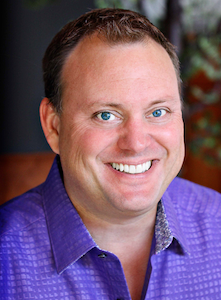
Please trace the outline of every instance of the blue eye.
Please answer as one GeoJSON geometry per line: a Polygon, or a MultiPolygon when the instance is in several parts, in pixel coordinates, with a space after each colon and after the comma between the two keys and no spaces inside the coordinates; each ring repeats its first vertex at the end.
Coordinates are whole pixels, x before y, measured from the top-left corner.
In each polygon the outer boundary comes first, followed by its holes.
{"type": "Polygon", "coordinates": [[[101,118],[104,120],[109,120],[111,116],[112,115],[108,112],[102,112],[101,114],[101,118]]]}
{"type": "Polygon", "coordinates": [[[97,113],[97,117],[102,120],[106,121],[110,121],[115,119],[115,117],[112,113],[108,112],[102,112],[98,114],[97,113]]]}
{"type": "Polygon", "coordinates": [[[160,117],[166,114],[166,111],[163,109],[158,109],[156,110],[152,113],[153,117],[160,117]]]}

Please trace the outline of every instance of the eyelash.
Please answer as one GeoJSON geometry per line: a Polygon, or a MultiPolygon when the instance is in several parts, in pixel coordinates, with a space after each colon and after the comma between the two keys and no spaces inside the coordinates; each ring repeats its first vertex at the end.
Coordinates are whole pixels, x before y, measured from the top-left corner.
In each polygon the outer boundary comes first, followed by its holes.
{"type": "MultiPolygon", "coordinates": [[[[100,121],[108,122],[109,121],[113,121],[117,119],[117,116],[111,112],[109,111],[101,111],[94,114],[95,119],[96,118],[100,121]],[[103,115],[104,118],[102,118],[102,113],[103,115]]],[[[164,116],[168,111],[166,109],[160,108],[159,109],[155,109],[152,113],[147,116],[148,118],[152,118],[157,119],[164,116]],[[158,115],[155,115],[153,114],[157,112],[161,114],[158,115]]]]}
{"type": "Polygon", "coordinates": [[[96,112],[95,117],[102,121],[112,121],[116,119],[116,116],[112,113],[108,111],[102,111],[97,113],[96,112]],[[105,113],[106,114],[106,120],[104,117],[104,120],[101,116],[103,113],[105,117],[105,113]],[[108,116],[111,118],[107,118],[108,116]]]}
{"type": "Polygon", "coordinates": [[[157,109],[153,111],[149,116],[157,118],[164,116],[167,112],[166,109],[157,109]],[[153,114],[156,112],[158,112],[161,111],[161,114],[157,116],[157,115],[154,116],[153,114]]]}

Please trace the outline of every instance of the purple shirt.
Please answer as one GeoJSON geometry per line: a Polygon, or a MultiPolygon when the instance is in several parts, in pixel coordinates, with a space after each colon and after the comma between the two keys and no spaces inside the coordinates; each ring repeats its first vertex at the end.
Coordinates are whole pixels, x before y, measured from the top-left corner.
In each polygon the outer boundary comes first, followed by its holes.
{"type": "MultiPolygon", "coordinates": [[[[2,205],[0,209],[0,300],[18,299],[89,300],[131,300],[122,267],[118,258],[113,254],[99,248],[93,240],[67,195],[62,182],[62,173],[58,157],[57,157],[45,183],[34,189],[2,205]]],[[[176,178],[169,186],[158,206],[155,230],[150,259],[147,269],[146,278],[141,299],[178,299],[198,300],[207,299],[221,299],[221,195],[214,191],[197,185],[182,179],[176,178]]]]}

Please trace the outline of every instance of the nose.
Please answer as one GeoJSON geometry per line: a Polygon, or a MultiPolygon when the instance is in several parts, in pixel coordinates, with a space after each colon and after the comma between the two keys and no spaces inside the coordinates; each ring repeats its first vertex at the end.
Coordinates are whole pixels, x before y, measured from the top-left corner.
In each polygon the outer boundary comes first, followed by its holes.
{"type": "Polygon", "coordinates": [[[118,146],[121,150],[128,151],[135,154],[136,153],[140,153],[145,150],[148,146],[151,140],[151,136],[149,135],[146,122],[144,120],[140,120],[134,119],[136,120],[129,120],[126,122],[121,130],[118,140],[118,146]]]}

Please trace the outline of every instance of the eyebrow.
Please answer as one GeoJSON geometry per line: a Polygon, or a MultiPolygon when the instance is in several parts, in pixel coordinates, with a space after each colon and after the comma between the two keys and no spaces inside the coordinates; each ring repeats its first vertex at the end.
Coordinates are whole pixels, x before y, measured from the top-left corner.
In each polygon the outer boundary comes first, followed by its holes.
{"type": "Polygon", "coordinates": [[[154,105],[166,103],[168,100],[172,100],[173,99],[168,99],[166,100],[156,100],[149,103],[150,105],[148,106],[154,106],[154,105]]]}
{"type": "Polygon", "coordinates": [[[96,101],[92,103],[88,105],[88,106],[92,108],[97,106],[108,107],[113,107],[122,108],[123,106],[122,104],[111,102],[101,103],[96,101]]]}
{"type": "MultiPolygon", "coordinates": [[[[110,102],[102,103],[95,101],[88,105],[88,106],[92,108],[97,106],[100,107],[100,106],[105,107],[106,107],[123,108],[125,104],[123,105],[119,103],[110,102]]],[[[147,108],[150,107],[155,106],[153,105],[163,104],[167,102],[169,100],[174,100],[172,99],[165,99],[161,100],[155,100],[147,104],[147,108]]]]}

